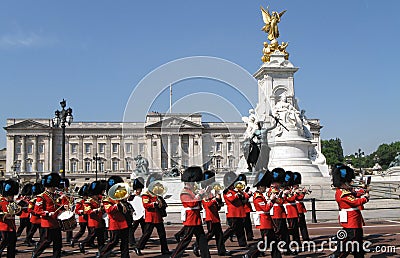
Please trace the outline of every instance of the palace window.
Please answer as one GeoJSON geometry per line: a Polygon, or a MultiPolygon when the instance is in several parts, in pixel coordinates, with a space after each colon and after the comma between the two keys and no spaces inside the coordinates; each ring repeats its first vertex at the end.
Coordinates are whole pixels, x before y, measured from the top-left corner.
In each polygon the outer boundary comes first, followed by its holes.
{"type": "Polygon", "coordinates": [[[227,144],[228,152],[233,152],[233,142],[228,142],[227,144]]]}
{"type": "Polygon", "coordinates": [[[99,143],[98,145],[99,149],[98,147],[99,151],[99,153],[104,153],[105,151],[105,145],[107,144],[103,143],[99,143]]]}
{"type": "Polygon", "coordinates": [[[119,145],[118,143],[112,143],[112,149],[113,153],[118,153],[119,145]]]}
{"type": "Polygon", "coordinates": [[[228,166],[229,168],[233,168],[233,159],[229,159],[228,162],[228,166]]]}
{"type": "Polygon", "coordinates": [[[32,166],[32,162],[30,159],[28,162],[27,160],[26,167],[26,172],[32,172],[33,171],[32,166]]]}
{"type": "Polygon", "coordinates": [[[132,144],[130,143],[126,143],[125,146],[125,152],[127,153],[131,153],[132,151],[132,144]]]}
{"type": "Polygon", "coordinates": [[[119,162],[116,160],[115,159],[112,163],[112,170],[116,172],[117,170],[118,172],[119,166],[119,162]]]}
{"type": "Polygon", "coordinates": [[[91,148],[92,144],[88,143],[85,143],[85,152],[86,154],[90,154],[91,152],[91,148]]]}
{"type": "Polygon", "coordinates": [[[216,167],[217,169],[222,167],[221,164],[221,159],[217,159],[216,162],[216,167]]]}
{"type": "Polygon", "coordinates": [[[99,163],[99,170],[100,172],[104,172],[104,162],[102,161],[100,162],[99,163]]]}
{"type": "Polygon", "coordinates": [[[38,146],[38,150],[39,154],[44,154],[44,150],[45,148],[44,144],[39,144],[38,146]]]}
{"type": "Polygon", "coordinates": [[[32,154],[33,152],[33,144],[29,143],[31,144],[27,144],[27,152],[28,154],[32,154]]]}
{"type": "Polygon", "coordinates": [[[71,172],[77,172],[77,161],[73,160],[71,162],[71,172]]]}
{"type": "Polygon", "coordinates": [[[37,163],[37,171],[39,172],[43,172],[44,170],[44,162],[45,161],[41,160],[37,163]]]}
{"type": "Polygon", "coordinates": [[[126,170],[129,171],[132,169],[131,162],[132,161],[128,160],[126,162],[126,170]]]}
{"type": "Polygon", "coordinates": [[[77,150],[78,144],[76,143],[72,143],[70,144],[71,148],[71,153],[75,154],[76,152],[77,154],[77,150]]]}
{"type": "Polygon", "coordinates": [[[216,151],[218,152],[222,151],[222,142],[216,142],[216,151]]]}
{"type": "Polygon", "coordinates": [[[142,153],[144,152],[145,144],[143,143],[139,143],[139,152],[142,153]]]}
{"type": "Polygon", "coordinates": [[[85,172],[90,172],[91,170],[91,162],[89,161],[85,161],[85,172]]]}

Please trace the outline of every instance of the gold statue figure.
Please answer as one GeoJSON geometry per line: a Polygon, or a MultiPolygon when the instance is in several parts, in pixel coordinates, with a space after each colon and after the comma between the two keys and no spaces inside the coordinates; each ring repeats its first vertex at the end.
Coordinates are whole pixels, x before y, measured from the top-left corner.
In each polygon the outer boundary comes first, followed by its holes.
{"type": "Polygon", "coordinates": [[[272,14],[269,13],[268,6],[266,10],[261,6],[261,11],[263,19],[265,26],[261,29],[264,31],[269,34],[268,35],[268,39],[271,41],[278,38],[279,36],[278,24],[280,21],[280,19],[286,11],[286,10],[283,11],[279,13],[275,11],[272,12],[272,14]]]}

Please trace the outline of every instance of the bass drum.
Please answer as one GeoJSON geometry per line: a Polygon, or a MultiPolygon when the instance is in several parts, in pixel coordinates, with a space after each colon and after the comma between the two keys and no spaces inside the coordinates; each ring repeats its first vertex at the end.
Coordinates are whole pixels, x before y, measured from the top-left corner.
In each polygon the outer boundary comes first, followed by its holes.
{"type": "Polygon", "coordinates": [[[61,228],[62,231],[71,231],[77,227],[77,222],[75,216],[75,214],[71,211],[65,211],[58,215],[57,219],[61,228]]]}
{"type": "Polygon", "coordinates": [[[142,198],[139,196],[135,196],[134,198],[130,203],[134,209],[133,216],[133,220],[135,221],[141,219],[145,214],[145,210],[142,202],[142,198]]]}

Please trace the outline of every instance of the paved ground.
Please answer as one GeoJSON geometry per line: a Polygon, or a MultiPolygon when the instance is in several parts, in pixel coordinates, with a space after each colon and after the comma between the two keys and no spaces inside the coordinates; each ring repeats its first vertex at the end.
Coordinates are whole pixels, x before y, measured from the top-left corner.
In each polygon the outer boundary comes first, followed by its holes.
{"type": "MultiPolygon", "coordinates": [[[[372,242],[371,249],[379,248],[388,250],[391,249],[391,252],[380,252],[374,251],[365,256],[374,258],[381,257],[400,257],[400,220],[384,220],[378,221],[368,221],[364,231],[365,239],[372,242]],[[394,246],[396,249],[392,250],[394,246]]],[[[328,241],[329,237],[334,235],[340,229],[336,223],[319,223],[315,224],[309,224],[309,232],[318,249],[323,241],[328,241]]],[[[147,247],[143,252],[143,257],[163,257],[160,253],[158,237],[154,230],[152,238],[147,247]]],[[[94,257],[97,249],[88,249],[85,255],[80,253],[78,248],[73,248],[64,243],[65,256],[70,257],[94,257]]],[[[331,252],[327,244],[324,244],[324,250],[316,250],[316,252],[303,252],[295,257],[327,257],[331,252]]],[[[169,247],[171,251],[176,247],[176,242],[172,236],[181,226],[177,224],[173,225],[166,225],[167,234],[169,247]]],[[[30,257],[33,248],[22,245],[24,235],[18,239],[17,246],[18,252],[17,257],[30,257]]],[[[229,239],[226,243],[227,249],[233,252],[232,257],[239,257],[246,252],[246,248],[239,248],[236,242],[230,242],[229,239]]],[[[217,257],[217,252],[214,239],[209,242],[210,246],[210,252],[213,257],[217,257]]],[[[51,249],[49,249],[40,257],[51,257],[51,249]]],[[[187,250],[187,257],[194,257],[192,250],[187,250]]],[[[260,236],[258,231],[254,230],[256,238],[260,236]]],[[[136,231],[136,238],[140,237],[140,231],[136,231]]],[[[131,257],[137,256],[131,249],[131,257]]],[[[113,257],[119,257],[117,251],[113,257]]],[[[290,258],[295,256],[286,256],[290,258]]]]}

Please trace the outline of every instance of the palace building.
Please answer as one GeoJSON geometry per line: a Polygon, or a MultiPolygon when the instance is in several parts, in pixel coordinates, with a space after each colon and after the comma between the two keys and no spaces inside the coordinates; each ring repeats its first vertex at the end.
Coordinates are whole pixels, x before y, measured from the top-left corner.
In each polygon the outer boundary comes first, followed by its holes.
{"type": "MultiPolygon", "coordinates": [[[[148,160],[150,171],[158,172],[170,169],[175,166],[179,168],[196,165],[214,169],[218,172],[236,169],[243,154],[241,144],[246,126],[243,122],[202,122],[202,114],[176,114],[148,113],[145,122],[75,122],[66,127],[65,140],[66,173],[90,173],[95,171],[94,157],[97,152],[98,158],[98,172],[131,172],[135,170],[135,158],[140,155],[148,160]]],[[[23,174],[60,171],[61,167],[62,147],[61,148],[62,136],[61,129],[53,127],[51,119],[7,119],[6,132],[7,136],[6,163],[6,171],[10,172],[14,171],[23,174]]],[[[319,119],[309,120],[313,137],[312,142],[320,151],[320,130],[319,119]]]]}

